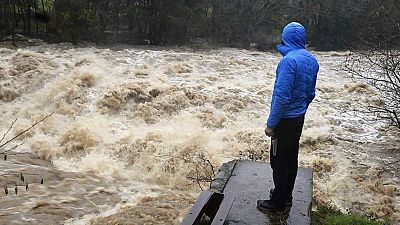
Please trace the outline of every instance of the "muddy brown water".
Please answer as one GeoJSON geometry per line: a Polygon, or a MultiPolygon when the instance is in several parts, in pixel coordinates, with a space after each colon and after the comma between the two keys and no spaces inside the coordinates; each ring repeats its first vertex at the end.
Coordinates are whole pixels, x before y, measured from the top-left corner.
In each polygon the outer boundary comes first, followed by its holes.
{"type": "MultiPolygon", "coordinates": [[[[16,141],[24,144],[15,151],[33,154],[10,156],[7,163],[1,161],[2,174],[20,167],[25,171],[38,170],[47,177],[44,185],[33,183],[27,193],[21,188],[19,195],[2,196],[0,223],[35,223],[39,221],[70,224],[136,224],[163,224],[156,218],[170,218],[167,224],[178,224],[200,191],[198,184],[191,179],[198,173],[207,178],[211,169],[205,158],[216,168],[223,163],[239,157],[268,160],[270,140],[263,135],[263,127],[268,113],[276,66],[280,58],[279,54],[226,48],[194,51],[188,48],[139,48],[132,46],[101,48],[93,46],[75,46],[65,43],[51,45],[41,43],[36,46],[28,46],[18,49],[0,48],[0,134],[7,130],[14,119],[18,119],[7,139],[54,110],[53,116],[16,141]]],[[[317,96],[308,111],[301,141],[299,165],[314,168],[314,200],[319,203],[333,202],[343,211],[351,210],[378,218],[388,217],[396,223],[400,219],[399,175],[400,133],[383,122],[352,114],[351,109],[362,103],[373,103],[377,100],[371,87],[350,79],[340,68],[340,63],[350,52],[314,52],[321,65],[317,86],[317,96]]]]}
{"type": "Polygon", "coordinates": [[[68,172],[58,170],[48,161],[39,159],[29,154],[20,154],[18,155],[8,155],[8,161],[0,162],[0,170],[3,175],[11,175],[9,176],[3,176],[1,180],[2,184],[7,184],[9,192],[7,197],[3,189],[1,194],[0,215],[0,224],[59,224],[68,219],[74,217],[79,217],[91,213],[99,213],[99,208],[103,205],[112,205],[117,203],[121,200],[116,193],[106,191],[110,185],[101,178],[93,174],[68,172]],[[19,180],[20,175],[14,173],[22,173],[29,185],[29,190],[26,191],[24,183],[19,180]],[[17,195],[15,193],[15,184],[19,185],[17,195]],[[44,180],[43,185],[40,184],[42,177],[44,180]]]}

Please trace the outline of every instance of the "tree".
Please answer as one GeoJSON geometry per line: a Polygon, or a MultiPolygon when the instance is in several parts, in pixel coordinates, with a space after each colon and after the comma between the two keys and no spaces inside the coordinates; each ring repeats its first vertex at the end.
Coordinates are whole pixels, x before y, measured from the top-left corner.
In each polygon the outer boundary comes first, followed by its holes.
{"type": "Polygon", "coordinates": [[[95,4],[96,0],[58,0],[54,2],[54,12],[56,19],[57,27],[59,28],[59,32],[66,38],[71,40],[75,44],[80,40],[97,40],[99,32],[99,15],[95,7],[99,4],[95,4]]]}
{"type": "Polygon", "coordinates": [[[400,46],[400,24],[397,22],[400,21],[400,5],[393,0],[381,0],[376,2],[372,2],[370,14],[366,15],[380,21],[379,22],[365,24],[358,34],[360,39],[359,46],[362,50],[355,52],[347,58],[344,64],[344,69],[352,75],[356,79],[363,81],[370,85],[377,91],[378,102],[368,104],[363,106],[359,111],[373,114],[380,119],[387,120],[393,125],[400,129],[400,52],[398,49],[400,46]]]}
{"type": "Polygon", "coordinates": [[[274,38],[279,35],[282,27],[285,23],[285,13],[287,9],[287,1],[269,0],[235,0],[231,1],[221,0],[211,0],[212,8],[212,25],[214,34],[218,38],[222,38],[226,45],[238,45],[247,46],[251,43],[255,42],[261,45],[269,45],[272,44],[267,42],[275,42],[274,38]]]}

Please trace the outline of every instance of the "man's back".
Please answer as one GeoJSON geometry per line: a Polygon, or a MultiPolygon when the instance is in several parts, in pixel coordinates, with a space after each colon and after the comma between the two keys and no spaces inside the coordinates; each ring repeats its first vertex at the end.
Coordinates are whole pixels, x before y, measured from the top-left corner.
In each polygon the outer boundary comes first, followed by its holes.
{"type": "Polygon", "coordinates": [[[314,99],[315,95],[315,88],[318,70],[319,70],[319,65],[317,61],[313,55],[303,48],[298,50],[294,50],[288,53],[285,57],[288,57],[294,60],[296,64],[296,72],[294,80],[291,99],[288,107],[282,118],[290,118],[305,114],[305,113],[310,102],[314,99]]]}
{"type": "Polygon", "coordinates": [[[274,87],[271,104],[270,116],[267,122],[267,126],[271,128],[275,128],[281,118],[292,118],[303,115],[306,113],[308,106],[315,97],[315,90],[317,75],[319,68],[318,63],[314,56],[305,49],[306,38],[304,29],[299,23],[292,23],[285,27],[282,36],[282,44],[278,46],[278,49],[284,57],[279,62],[276,73],[277,74],[274,87]]]}

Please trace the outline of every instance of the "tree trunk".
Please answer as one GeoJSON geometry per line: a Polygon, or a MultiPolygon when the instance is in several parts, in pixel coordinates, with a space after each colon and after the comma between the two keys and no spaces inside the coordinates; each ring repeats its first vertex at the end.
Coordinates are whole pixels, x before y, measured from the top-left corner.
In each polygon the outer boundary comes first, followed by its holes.
{"type": "MultiPolygon", "coordinates": [[[[41,0],[41,2],[43,14],[46,14],[45,5],[44,4],[44,0],[41,0]]],[[[46,23],[45,27],[46,31],[45,31],[47,35],[48,31],[48,21],[46,21],[46,23]]]]}
{"type": "Polygon", "coordinates": [[[31,1],[28,1],[28,4],[26,4],[27,8],[27,15],[28,29],[28,33],[30,36],[31,32],[31,1]]]}
{"type": "Polygon", "coordinates": [[[35,20],[36,28],[36,32],[37,36],[39,34],[39,30],[38,19],[37,17],[38,13],[37,0],[34,0],[34,6],[35,20]]]}

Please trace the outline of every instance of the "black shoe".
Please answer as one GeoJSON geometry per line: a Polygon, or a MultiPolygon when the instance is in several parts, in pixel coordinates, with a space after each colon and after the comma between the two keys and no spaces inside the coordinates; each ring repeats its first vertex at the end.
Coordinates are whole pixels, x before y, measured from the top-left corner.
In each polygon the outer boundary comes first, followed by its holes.
{"type": "Polygon", "coordinates": [[[283,214],[286,213],[286,209],[285,206],[279,206],[275,204],[270,200],[258,200],[257,203],[257,209],[258,209],[263,212],[271,212],[279,214],[283,214]]]}
{"type": "MultiPolygon", "coordinates": [[[[292,198],[294,197],[290,196],[285,200],[285,206],[291,206],[293,205],[292,200],[292,198]]],[[[275,189],[270,189],[270,197],[269,195],[270,199],[271,199],[273,195],[275,189]]]]}

